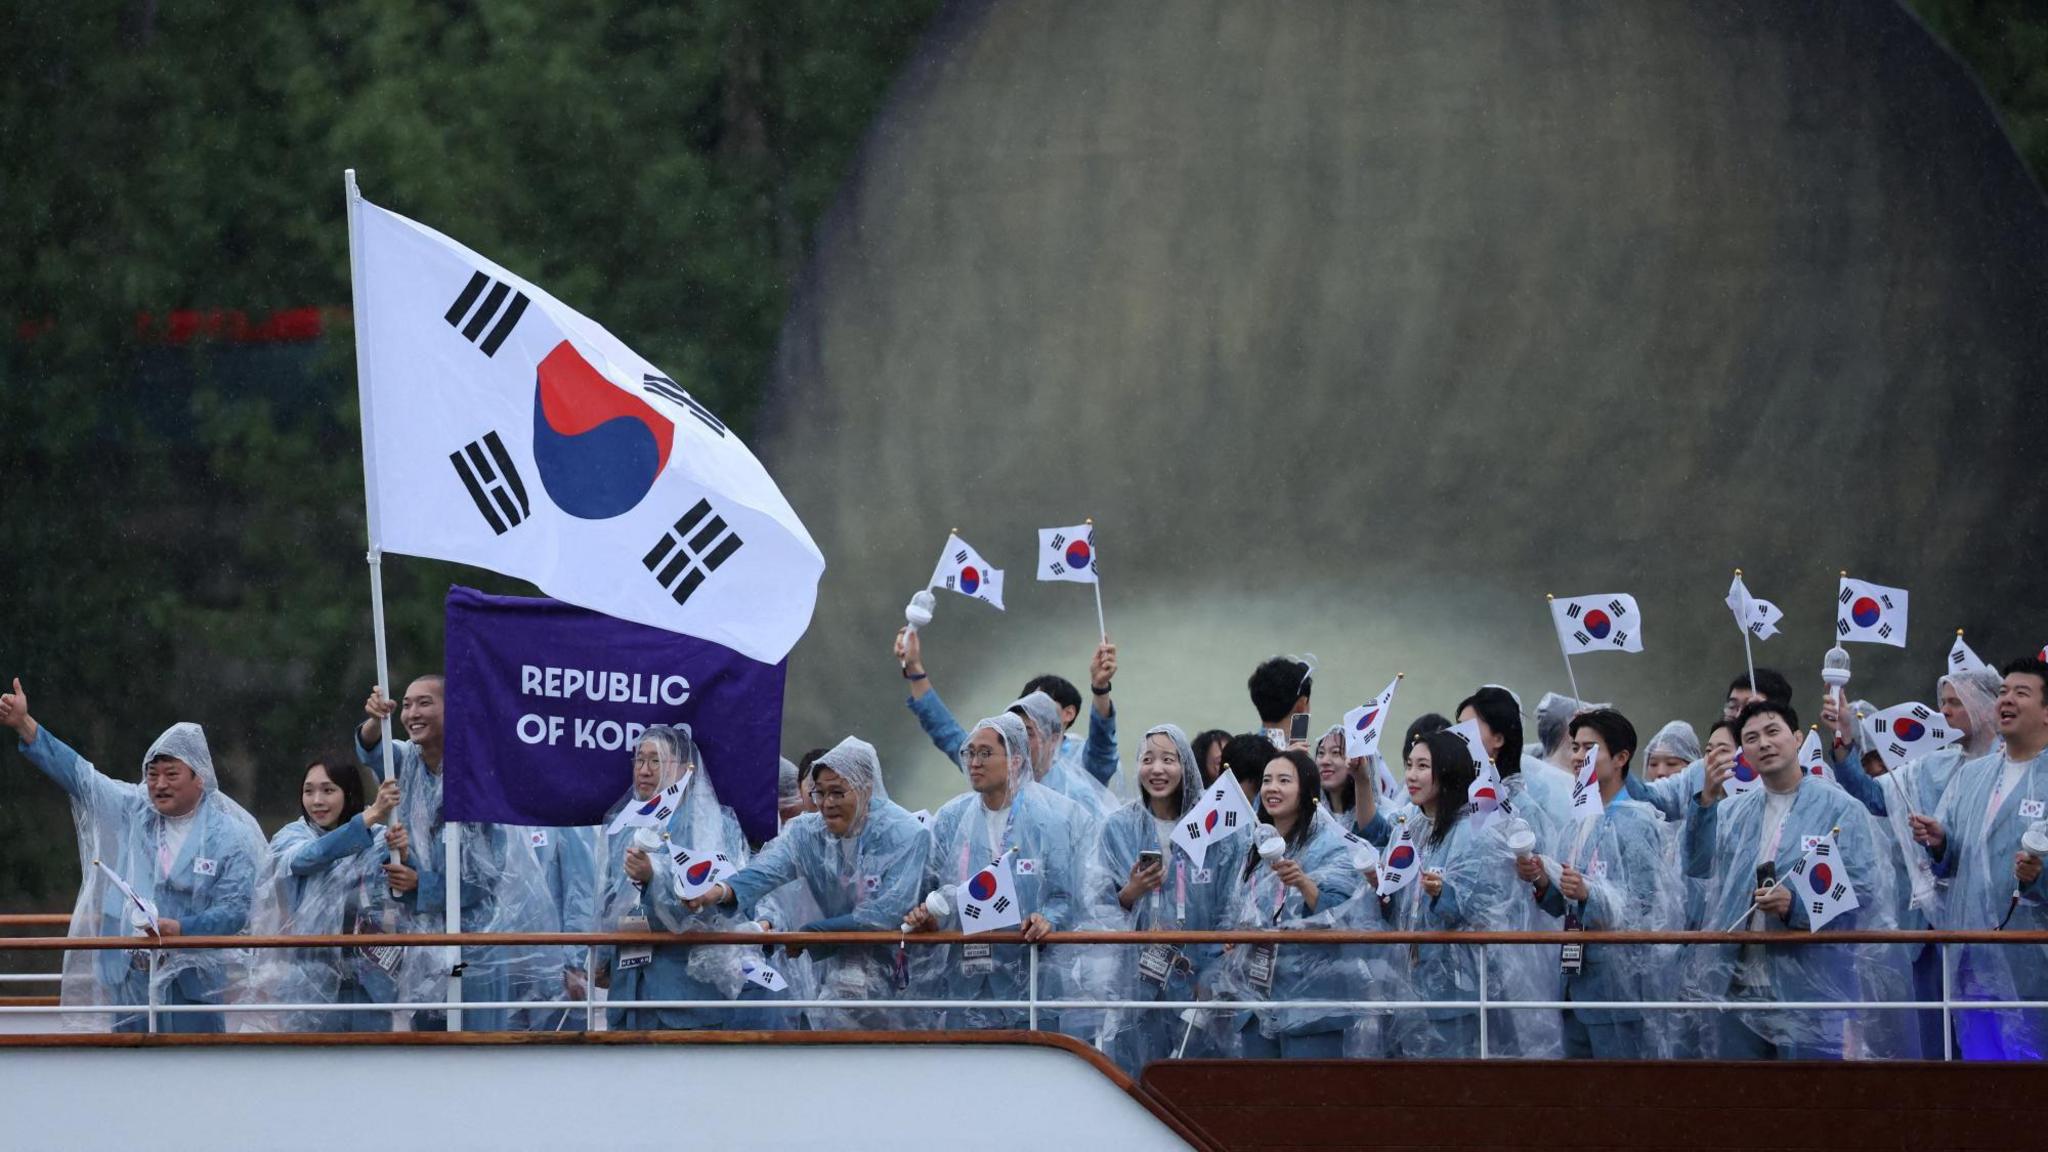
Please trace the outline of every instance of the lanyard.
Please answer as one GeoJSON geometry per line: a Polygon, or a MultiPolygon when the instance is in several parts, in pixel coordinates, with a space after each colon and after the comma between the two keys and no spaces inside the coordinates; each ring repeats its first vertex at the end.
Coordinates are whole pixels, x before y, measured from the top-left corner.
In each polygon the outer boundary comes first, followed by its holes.
{"type": "MultiPolygon", "coordinates": [[[[2011,765],[2008,752],[2001,750],[2001,767],[1999,777],[1993,788],[1985,816],[1984,828],[1987,836],[1999,811],[2010,794],[2004,775],[2005,770],[2011,765]]],[[[2029,760],[2019,775],[2014,777],[2013,784],[2017,784],[2022,776],[2026,778],[2031,799],[2033,766],[2035,760],[2029,760]]]]}
{"type": "MultiPolygon", "coordinates": [[[[992,846],[995,850],[990,862],[1001,860],[1009,850],[1016,809],[1017,798],[1013,797],[1007,809],[1002,836],[992,846]]],[[[968,825],[968,834],[964,837],[960,853],[959,873],[962,880],[970,879],[973,874],[972,849],[972,825],[968,825]]],[[[986,824],[986,819],[977,813],[977,817],[986,824]]]]}

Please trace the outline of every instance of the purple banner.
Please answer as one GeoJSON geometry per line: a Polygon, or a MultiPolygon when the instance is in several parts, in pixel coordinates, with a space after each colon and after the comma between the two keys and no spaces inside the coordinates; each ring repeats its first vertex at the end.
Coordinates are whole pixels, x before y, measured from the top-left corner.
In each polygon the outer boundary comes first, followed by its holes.
{"type": "Polygon", "coordinates": [[[606,616],[554,600],[496,596],[455,585],[446,601],[445,810],[447,820],[562,827],[598,824],[630,785],[632,749],[638,733],[653,724],[689,724],[712,784],[753,841],[772,837],[777,829],[777,770],[786,663],[759,663],[715,643],[606,616]]]}

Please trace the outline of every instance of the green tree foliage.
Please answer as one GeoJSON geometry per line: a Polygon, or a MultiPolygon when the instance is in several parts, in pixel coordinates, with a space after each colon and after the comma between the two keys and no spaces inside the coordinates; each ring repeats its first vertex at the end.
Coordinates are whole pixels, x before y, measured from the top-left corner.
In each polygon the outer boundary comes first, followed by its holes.
{"type": "Polygon", "coordinates": [[[2036,0],[1907,0],[1929,29],[1974,72],[2038,184],[2048,177],[2048,5],[2036,0]]]}
{"type": "MultiPolygon", "coordinates": [[[[9,563],[0,610],[0,675],[23,677],[36,714],[111,774],[131,779],[150,738],[173,719],[205,722],[226,782],[272,827],[292,815],[307,754],[341,744],[373,677],[341,170],[355,167],[367,197],[476,247],[604,323],[745,431],[806,239],[937,0],[695,0],[684,4],[601,0],[161,2],[84,0],[71,5],[12,5],[0,50],[0,194],[9,216],[0,250],[0,529],[9,563]],[[299,347],[166,347],[136,320],[176,309],[237,309],[252,317],[300,306],[334,307],[330,339],[299,347]]],[[[77,880],[63,798],[10,751],[0,772],[0,908],[65,905],[77,880]]],[[[501,577],[395,556],[385,563],[395,676],[440,664],[440,595],[452,580],[521,592],[501,577]]]]}

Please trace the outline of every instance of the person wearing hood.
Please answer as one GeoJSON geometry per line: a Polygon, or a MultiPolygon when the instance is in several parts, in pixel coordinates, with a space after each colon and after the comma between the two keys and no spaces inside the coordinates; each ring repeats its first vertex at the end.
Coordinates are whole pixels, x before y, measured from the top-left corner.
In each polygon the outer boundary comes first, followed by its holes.
{"type": "MultiPolygon", "coordinates": [[[[408,738],[393,740],[390,751],[401,798],[384,840],[391,857],[385,866],[385,882],[399,905],[398,929],[412,933],[485,933],[550,932],[560,930],[559,914],[526,831],[504,825],[469,822],[460,824],[457,924],[449,925],[445,910],[450,867],[445,855],[443,808],[444,678],[430,673],[410,682],[400,703],[392,701],[376,686],[365,703],[366,720],[355,731],[355,754],[361,764],[380,774],[383,757],[381,722],[396,712],[408,738]]],[[[446,981],[459,966],[462,1000],[472,1003],[559,999],[563,984],[560,947],[469,945],[452,964],[442,949],[410,949],[399,973],[400,999],[423,1004],[411,1018],[414,1031],[446,1029],[445,1013],[426,1005],[447,1000],[446,981]]],[[[461,1020],[467,1031],[503,1031],[514,1022],[506,1009],[468,1009],[461,1020]]]]}
{"type": "MultiPolygon", "coordinates": [[[[759,950],[733,945],[693,945],[686,942],[691,931],[740,931],[738,918],[715,907],[693,906],[684,894],[692,868],[744,867],[747,847],[736,816],[722,804],[688,728],[655,725],[641,734],[634,747],[630,788],[606,815],[599,864],[598,922],[605,931],[677,933],[675,944],[604,946],[597,951],[610,1002],[684,1000],[737,1002],[744,992],[757,1000],[765,988],[748,980],[748,963],[759,950]],[[680,794],[671,801],[663,798],[667,789],[681,782],[680,794]]],[[[627,1029],[713,1029],[734,1026],[736,1009],[609,1008],[609,1025],[627,1029]]]]}
{"type": "MultiPolygon", "coordinates": [[[[385,827],[401,798],[396,781],[383,783],[368,805],[364,805],[362,772],[352,759],[333,757],[312,761],[302,781],[301,818],[282,827],[270,841],[265,877],[258,890],[257,935],[379,935],[395,930],[397,908],[383,881],[385,827]]],[[[259,999],[277,1003],[323,1003],[339,1005],[392,1002],[397,987],[393,978],[403,952],[366,941],[365,946],[345,949],[266,949],[253,957],[259,999]]],[[[294,1013],[279,1022],[284,1031],[389,1032],[391,1013],[338,1010],[294,1013]]]]}
{"type": "MultiPolygon", "coordinates": [[[[1087,897],[1090,907],[1104,912],[1102,927],[1114,930],[1211,930],[1226,927],[1250,829],[1240,829],[1209,843],[1199,863],[1171,837],[1176,823],[1198,804],[1203,788],[1199,763],[1182,729],[1167,723],[1149,729],[1141,739],[1136,775],[1141,798],[1117,810],[1104,822],[1089,863],[1087,897]]],[[[1114,976],[1106,990],[1119,999],[1190,1001],[1210,982],[1222,949],[1219,944],[1159,945],[1114,950],[1114,976]]],[[[1147,1062],[1172,1055],[1182,1033],[1180,1017],[1173,1012],[1138,1010],[1114,1015],[1109,1050],[1118,1064],[1134,1074],[1147,1062]]]]}
{"type": "MultiPolygon", "coordinates": [[[[1037,942],[1053,931],[1073,927],[1079,915],[1077,894],[1083,879],[1077,871],[1073,805],[1034,780],[1025,720],[1008,712],[979,721],[970,731],[961,753],[972,791],[948,802],[931,818],[932,852],[926,871],[925,891],[945,890],[950,908],[941,919],[920,902],[904,921],[915,931],[959,927],[962,902],[958,891],[981,870],[1007,858],[1019,902],[1020,930],[1026,942],[1037,942]]],[[[1010,1028],[1024,1025],[1024,1010],[977,1007],[975,1001],[1025,999],[1029,961],[1023,947],[970,941],[924,951],[921,973],[927,985],[942,988],[946,998],[959,1004],[946,1013],[946,1026],[954,1028],[1010,1028]]],[[[1042,954],[1040,995],[1050,998],[1060,982],[1050,955],[1042,954]]]]}
{"type": "MultiPolygon", "coordinates": [[[[83,880],[68,931],[74,937],[140,936],[157,939],[179,936],[231,936],[246,933],[266,852],[262,830],[243,808],[221,792],[205,734],[197,723],[177,723],[164,731],[141,758],[140,783],[117,781],[103,774],[34,719],[19,678],[9,693],[0,693],[0,722],[16,733],[20,753],[69,795],[83,880]]],[[[152,988],[151,949],[66,952],[63,965],[62,1001],[66,1006],[127,1008],[124,1012],[80,1014],[89,1028],[139,1033],[150,1028],[147,1007],[224,1004],[244,978],[238,951],[162,950],[155,953],[152,988]]],[[[221,1012],[173,1012],[161,1014],[155,1030],[178,1033],[217,1033],[226,1030],[221,1012]]]]}
{"type": "MultiPolygon", "coordinates": [[[[2007,662],[1994,709],[2000,746],[1953,769],[1951,781],[1935,810],[1911,815],[1915,837],[1948,889],[1934,905],[1934,924],[1944,930],[2048,931],[2048,877],[2044,877],[2042,841],[2048,839],[2048,687],[2048,664],[2034,656],[2007,662]]],[[[2048,946],[2036,944],[1950,946],[1947,956],[1956,998],[1969,1001],[2048,1000],[2048,946]]],[[[1956,1012],[1956,1047],[1966,1060],[2039,1060],[2048,1054],[2048,1011],[1987,1008],[1956,1012]]]]}
{"type": "MultiPolygon", "coordinates": [[[[1085,741],[1069,731],[1082,711],[1081,695],[1071,683],[1055,674],[1041,674],[1023,685],[1022,696],[1042,691],[1055,701],[1061,734],[1055,741],[1053,763],[1063,775],[1070,772],[1093,779],[1105,788],[1112,784],[1119,766],[1115,708],[1112,697],[1113,681],[1118,666],[1116,645],[1105,640],[1096,649],[1089,668],[1090,695],[1089,730],[1085,741]]],[[[938,694],[922,661],[922,633],[905,628],[897,633],[894,653],[911,693],[905,702],[934,746],[957,764],[967,735],[938,694]]]]}
{"type": "MultiPolygon", "coordinates": [[[[850,736],[812,762],[810,776],[815,810],[796,817],[745,866],[692,903],[693,907],[733,904],[747,917],[761,918],[769,898],[787,885],[800,882],[821,916],[815,920],[776,925],[779,929],[816,932],[895,931],[921,895],[932,837],[916,819],[889,799],[874,746],[850,736]]],[[[884,946],[809,948],[819,1000],[885,1000],[905,997],[909,987],[907,957],[899,967],[898,951],[884,946]]],[[[816,1030],[908,1028],[909,1014],[881,1008],[806,1010],[806,1019],[816,1030]]]]}

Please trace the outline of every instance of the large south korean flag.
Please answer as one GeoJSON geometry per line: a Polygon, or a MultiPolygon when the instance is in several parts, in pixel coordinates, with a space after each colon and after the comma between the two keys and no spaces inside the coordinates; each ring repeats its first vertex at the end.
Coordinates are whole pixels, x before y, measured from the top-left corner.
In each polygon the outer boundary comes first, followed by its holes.
{"type": "Polygon", "coordinates": [[[764,663],[782,660],[809,625],[824,561],[816,544],[758,460],[719,418],[663,372],[595,323],[502,267],[425,226],[360,200],[350,179],[351,245],[369,525],[373,548],[470,564],[527,580],[552,596],[609,615],[713,641],[764,663]]]}

